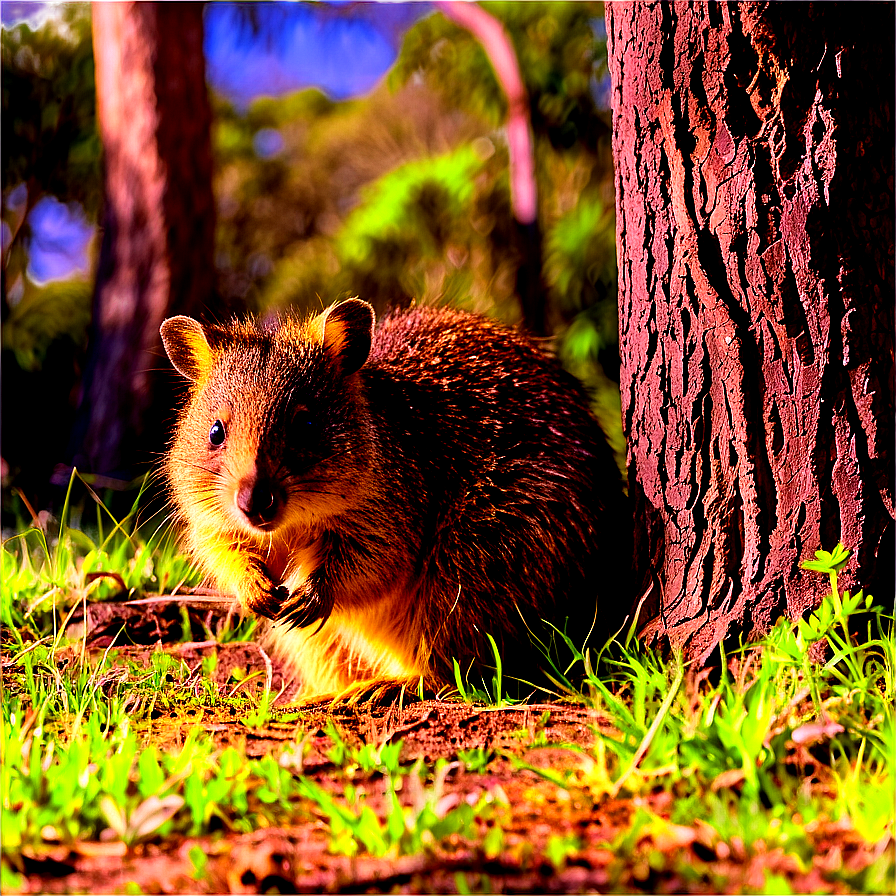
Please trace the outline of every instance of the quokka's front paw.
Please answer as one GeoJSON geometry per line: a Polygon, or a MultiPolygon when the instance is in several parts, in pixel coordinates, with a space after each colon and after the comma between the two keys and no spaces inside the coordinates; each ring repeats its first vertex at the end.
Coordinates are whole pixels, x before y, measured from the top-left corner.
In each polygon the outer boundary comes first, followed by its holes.
{"type": "Polygon", "coordinates": [[[263,573],[244,590],[242,597],[245,608],[257,615],[273,620],[277,618],[290,598],[290,591],[284,586],[275,584],[263,573]]]}
{"type": "Polygon", "coordinates": [[[306,587],[292,593],[282,608],[280,614],[276,617],[276,621],[285,623],[291,627],[306,627],[321,620],[325,622],[331,611],[331,607],[322,599],[317,589],[306,587]]]}

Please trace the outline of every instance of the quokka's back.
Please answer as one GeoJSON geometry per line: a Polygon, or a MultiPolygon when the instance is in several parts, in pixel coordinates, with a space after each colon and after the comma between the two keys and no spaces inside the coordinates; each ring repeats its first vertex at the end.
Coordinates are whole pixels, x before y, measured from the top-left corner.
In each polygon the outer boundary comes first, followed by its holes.
{"type": "Polygon", "coordinates": [[[534,681],[542,658],[532,639],[545,637],[544,621],[558,626],[580,644],[594,625],[600,634],[619,616],[629,558],[630,524],[615,463],[579,385],[526,338],[481,318],[452,311],[418,308],[389,315],[374,332],[374,310],[364,302],[349,299],[304,322],[292,316],[269,328],[246,322],[213,327],[179,316],[162,324],[163,341],[174,366],[191,381],[166,464],[172,494],[185,524],[191,551],[222,590],[234,593],[248,610],[276,621],[269,634],[275,648],[302,680],[307,695],[335,693],[384,681],[414,682],[422,676],[432,685],[454,682],[453,661],[475,678],[495,660],[488,636],[494,637],[506,675],[534,681]]]}

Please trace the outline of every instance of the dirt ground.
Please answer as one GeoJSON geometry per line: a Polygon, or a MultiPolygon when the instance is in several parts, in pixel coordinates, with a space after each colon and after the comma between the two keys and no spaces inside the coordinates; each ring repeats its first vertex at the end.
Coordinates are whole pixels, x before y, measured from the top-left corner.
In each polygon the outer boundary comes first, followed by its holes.
{"type": "MultiPolygon", "coordinates": [[[[25,858],[26,893],[441,893],[470,892],[511,893],[715,893],[770,892],[769,881],[780,879],[795,893],[851,892],[842,881],[843,874],[857,873],[880,857],[847,826],[818,824],[810,833],[814,853],[808,860],[755,842],[749,850],[723,841],[707,823],[685,828],[668,822],[673,797],[660,786],[647,796],[614,798],[587,786],[591,747],[606,721],[590,708],[564,703],[537,704],[497,709],[439,700],[416,701],[406,697],[402,703],[309,706],[297,720],[273,721],[261,730],[251,730],[224,707],[203,711],[201,725],[222,746],[235,745],[254,758],[304,739],[307,745],[302,773],[332,793],[342,793],[346,779],[326,756],[332,744],[325,730],[332,721],[349,742],[402,742],[401,762],[455,760],[459,751],[480,748],[494,755],[484,771],[469,771],[459,762],[447,772],[443,800],[474,802],[487,792],[503,806],[495,822],[503,831],[502,847],[496,853],[455,835],[415,855],[381,858],[330,854],[327,822],[314,816],[299,826],[263,829],[244,834],[221,830],[204,837],[183,840],[171,850],[149,842],[128,852],[121,843],[89,843],[25,858]],[[567,857],[550,856],[550,842],[573,837],[578,847],[567,857]],[[197,846],[208,859],[198,881],[191,852],[197,846]],[[632,824],[648,810],[651,821],[632,824]],[[557,785],[566,773],[572,786],[557,785]],[[825,875],[837,870],[835,882],[825,875]],[[550,780],[535,770],[547,770],[550,780]]],[[[200,641],[165,646],[165,651],[198,669],[204,656],[218,655],[214,678],[227,682],[234,668],[267,668],[266,659],[255,643],[223,644],[200,641]]],[[[169,726],[171,743],[159,742],[160,748],[175,749],[195,721],[186,716],[169,726]]],[[[374,775],[364,780],[372,807],[385,797],[385,782],[374,775]]],[[[143,663],[155,647],[130,646],[121,654],[143,663]]],[[[103,647],[103,627],[91,619],[95,647],[103,647]]],[[[275,688],[279,684],[278,670],[271,668],[275,688]]],[[[892,840],[878,849],[893,850],[892,840]]]]}

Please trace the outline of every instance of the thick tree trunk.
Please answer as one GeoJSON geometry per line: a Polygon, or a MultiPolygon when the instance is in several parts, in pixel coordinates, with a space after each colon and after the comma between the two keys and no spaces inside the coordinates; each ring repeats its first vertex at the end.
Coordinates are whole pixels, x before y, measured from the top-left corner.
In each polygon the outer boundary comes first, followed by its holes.
{"type": "Polygon", "coordinates": [[[855,553],[842,579],[847,587],[866,584],[885,602],[893,598],[893,293],[893,4],[607,3],[608,52],[613,87],[623,411],[637,540],[636,560],[648,598],[648,635],[666,635],[696,659],[705,659],[719,640],[735,631],[764,631],[782,610],[795,617],[817,602],[827,583],[797,563],[841,541],[855,553]]]}
{"type": "Polygon", "coordinates": [[[213,292],[214,205],[211,186],[210,107],[205,80],[201,3],[94,3],[93,17],[98,119],[104,151],[104,188],[103,238],[95,294],[91,342],[72,454],[76,466],[100,473],[133,474],[135,461],[148,460],[152,451],[162,448],[162,408],[172,406],[165,379],[159,379],[162,354],[158,327],[167,315],[198,310],[213,292]]]}

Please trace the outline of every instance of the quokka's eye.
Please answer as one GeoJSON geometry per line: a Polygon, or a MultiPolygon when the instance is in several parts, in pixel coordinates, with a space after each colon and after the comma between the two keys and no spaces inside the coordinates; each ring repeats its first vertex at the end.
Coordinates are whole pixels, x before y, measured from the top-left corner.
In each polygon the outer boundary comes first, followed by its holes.
{"type": "Polygon", "coordinates": [[[305,430],[314,424],[314,420],[310,412],[304,408],[298,408],[293,415],[293,424],[296,429],[300,431],[305,430]]]}
{"type": "Polygon", "coordinates": [[[219,420],[216,420],[210,430],[209,435],[209,442],[212,447],[220,447],[224,442],[226,438],[226,430],[223,423],[219,420]]]}

